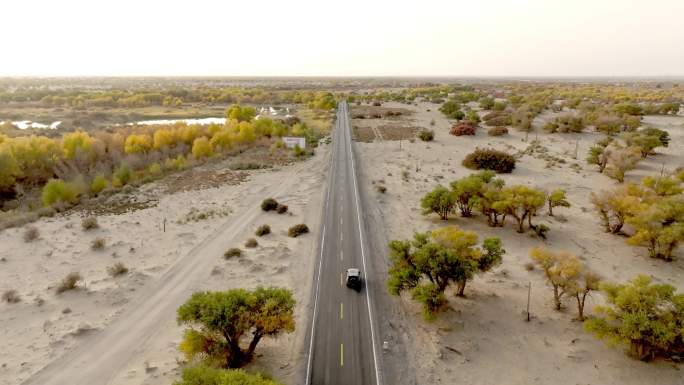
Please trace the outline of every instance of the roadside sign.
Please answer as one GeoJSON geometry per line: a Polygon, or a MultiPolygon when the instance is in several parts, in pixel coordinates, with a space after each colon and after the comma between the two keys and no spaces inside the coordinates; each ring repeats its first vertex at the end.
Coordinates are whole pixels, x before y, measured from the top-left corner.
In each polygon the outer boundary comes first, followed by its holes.
{"type": "Polygon", "coordinates": [[[304,149],[306,146],[306,139],[303,137],[282,137],[283,142],[287,148],[293,148],[298,145],[300,148],[304,149]]]}

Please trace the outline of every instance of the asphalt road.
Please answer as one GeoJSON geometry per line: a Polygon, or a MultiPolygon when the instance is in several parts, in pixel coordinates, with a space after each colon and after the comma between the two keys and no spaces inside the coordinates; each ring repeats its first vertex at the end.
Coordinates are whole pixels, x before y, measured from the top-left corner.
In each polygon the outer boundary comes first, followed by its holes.
{"type": "Polygon", "coordinates": [[[314,277],[314,312],[308,338],[309,348],[306,376],[306,383],[314,385],[363,385],[382,384],[378,362],[379,349],[376,337],[378,332],[373,312],[372,294],[375,286],[381,283],[373,279],[366,241],[354,156],[352,149],[350,121],[346,102],[339,102],[337,117],[332,133],[332,153],[326,200],[324,207],[318,265],[314,277]],[[359,292],[345,286],[345,271],[352,267],[361,269],[364,284],[359,292]]]}

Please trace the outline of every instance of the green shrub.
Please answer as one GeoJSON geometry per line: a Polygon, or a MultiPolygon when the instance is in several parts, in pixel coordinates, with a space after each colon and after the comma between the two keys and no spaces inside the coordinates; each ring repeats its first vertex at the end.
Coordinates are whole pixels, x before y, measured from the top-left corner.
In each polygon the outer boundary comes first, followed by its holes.
{"type": "Polygon", "coordinates": [[[466,156],[462,163],[466,167],[470,169],[483,169],[496,171],[498,173],[511,173],[515,167],[515,158],[510,154],[500,151],[492,149],[484,149],[476,148],[476,150],[466,156]]]}
{"type": "Polygon", "coordinates": [[[298,157],[304,156],[306,153],[307,152],[298,145],[295,145],[294,149],[293,150],[295,156],[298,157]]]}
{"type": "Polygon", "coordinates": [[[174,383],[174,385],[281,385],[259,374],[248,373],[240,369],[218,369],[207,366],[190,366],[183,369],[182,379],[174,383]]]}
{"type": "Polygon", "coordinates": [[[42,188],[42,201],[45,206],[50,206],[57,203],[66,203],[71,204],[76,202],[78,195],[77,189],[71,184],[58,179],[52,179],[42,188]]]}
{"type": "Polygon", "coordinates": [[[261,204],[261,209],[264,211],[269,211],[276,210],[278,206],[278,202],[274,199],[272,198],[268,198],[264,200],[263,200],[261,204]]]}
{"type": "Polygon", "coordinates": [[[66,291],[75,289],[79,281],[82,281],[82,276],[77,272],[72,272],[67,275],[59,284],[56,289],[57,294],[60,294],[66,291]]]}
{"type": "Polygon", "coordinates": [[[308,233],[309,229],[307,225],[305,224],[298,224],[293,226],[288,229],[288,235],[291,237],[296,237],[302,234],[308,233]]]}
{"type": "Polygon", "coordinates": [[[129,166],[124,163],[119,166],[113,173],[113,183],[112,181],[113,186],[118,188],[122,187],[130,182],[132,178],[132,172],[129,166]]]}
{"type": "Polygon", "coordinates": [[[238,248],[230,248],[224,253],[224,257],[225,259],[229,259],[235,257],[239,257],[242,255],[242,251],[238,248]]]}
{"type": "Polygon", "coordinates": [[[260,237],[271,233],[271,229],[269,225],[266,224],[264,225],[259,226],[255,232],[255,235],[260,237]]]}
{"type": "Polygon", "coordinates": [[[422,141],[432,141],[434,138],[434,130],[428,130],[424,129],[419,131],[418,136],[422,141]]]}
{"type": "Polygon", "coordinates": [[[90,190],[93,195],[97,195],[98,194],[106,188],[108,187],[108,182],[103,175],[97,175],[92,181],[90,186],[90,190]]]}

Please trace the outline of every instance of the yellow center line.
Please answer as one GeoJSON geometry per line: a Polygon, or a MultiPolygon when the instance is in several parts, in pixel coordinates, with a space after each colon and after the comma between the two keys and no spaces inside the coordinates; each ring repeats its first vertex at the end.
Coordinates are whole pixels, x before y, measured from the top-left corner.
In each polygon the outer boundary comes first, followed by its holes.
{"type": "Polygon", "coordinates": [[[340,319],[343,319],[344,312],[343,309],[343,304],[341,301],[340,306],[340,319]]]}
{"type": "Polygon", "coordinates": [[[340,284],[342,288],[343,285],[343,273],[340,273],[340,284]]]}
{"type": "Polygon", "coordinates": [[[340,359],[341,367],[345,366],[344,365],[344,350],[342,342],[340,345],[340,359]]]}

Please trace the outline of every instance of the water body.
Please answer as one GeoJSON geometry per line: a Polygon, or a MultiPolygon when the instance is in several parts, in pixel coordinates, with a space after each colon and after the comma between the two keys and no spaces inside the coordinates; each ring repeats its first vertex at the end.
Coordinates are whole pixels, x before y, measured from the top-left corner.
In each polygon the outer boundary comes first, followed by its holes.
{"type": "MultiPolygon", "coordinates": [[[[24,121],[13,121],[10,123],[20,130],[25,130],[30,128],[43,129],[47,129],[54,130],[59,128],[59,125],[63,122],[59,121],[55,121],[48,125],[36,122],[26,120],[24,121]]],[[[3,120],[0,125],[5,123],[3,120]]]]}

